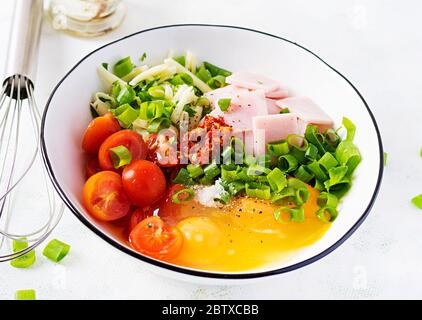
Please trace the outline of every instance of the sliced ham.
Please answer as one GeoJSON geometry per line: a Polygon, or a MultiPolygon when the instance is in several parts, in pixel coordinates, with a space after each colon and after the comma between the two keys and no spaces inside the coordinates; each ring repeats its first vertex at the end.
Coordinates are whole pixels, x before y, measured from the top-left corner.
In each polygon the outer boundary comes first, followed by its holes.
{"type": "Polygon", "coordinates": [[[268,114],[279,114],[281,109],[277,104],[277,100],[266,98],[267,110],[268,114]]]}
{"type": "Polygon", "coordinates": [[[289,134],[301,134],[298,119],[298,115],[293,113],[288,113],[286,114],[278,114],[262,116],[257,116],[253,118],[252,123],[252,127],[254,139],[254,151],[255,155],[261,155],[266,153],[266,147],[267,143],[284,139],[286,139],[289,134]]]}
{"type": "Polygon", "coordinates": [[[273,91],[269,92],[268,91],[265,95],[266,97],[272,99],[283,99],[289,97],[287,89],[279,88],[273,91]]]}
{"type": "Polygon", "coordinates": [[[333,125],[333,120],[314,102],[310,99],[306,97],[292,97],[284,99],[277,101],[277,105],[282,108],[288,108],[291,113],[295,113],[298,117],[302,123],[301,126],[305,128],[309,124],[313,124],[318,126],[320,131],[324,131],[328,128],[331,128],[333,125]]]}
{"type": "Polygon", "coordinates": [[[265,94],[279,90],[280,86],[278,82],[260,74],[256,74],[248,72],[238,72],[233,74],[226,78],[226,83],[234,85],[239,87],[248,89],[253,90],[263,90],[265,94]]]}

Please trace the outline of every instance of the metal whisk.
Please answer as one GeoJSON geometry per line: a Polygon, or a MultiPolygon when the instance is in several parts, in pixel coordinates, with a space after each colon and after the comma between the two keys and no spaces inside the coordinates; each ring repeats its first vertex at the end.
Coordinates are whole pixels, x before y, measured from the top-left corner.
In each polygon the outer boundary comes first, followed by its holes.
{"type": "Polygon", "coordinates": [[[41,117],[34,96],[34,78],[43,10],[43,0],[16,0],[9,49],[6,64],[6,77],[3,83],[0,96],[0,262],[7,261],[18,257],[32,250],[48,236],[60,220],[65,206],[58,199],[41,163],[40,147],[40,121],[41,117]],[[28,248],[18,252],[13,252],[11,244],[13,240],[28,243],[28,248]]]}

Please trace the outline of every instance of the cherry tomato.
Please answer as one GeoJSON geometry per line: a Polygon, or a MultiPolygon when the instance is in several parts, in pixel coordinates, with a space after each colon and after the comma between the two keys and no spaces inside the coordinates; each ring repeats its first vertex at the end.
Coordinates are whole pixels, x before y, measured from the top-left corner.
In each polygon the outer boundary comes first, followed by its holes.
{"type": "Polygon", "coordinates": [[[97,156],[90,156],[87,161],[86,166],[86,177],[88,178],[97,173],[101,171],[101,169],[99,165],[98,158],[97,156]]]}
{"type": "Polygon", "coordinates": [[[153,216],[145,219],[138,224],[130,233],[129,240],[134,249],[144,254],[157,259],[167,260],[176,256],[181,250],[183,242],[183,236],[177,228],[168,226],[157,216],[153,216]]]}
{"type": "Polygon", "coordinates": [[[146,218],[154,215],[154,211],[158,209],[156,208],[149,208],[145,209],[141,208],[137,208],[132,214],[130,219],[129,226],[129,231],[131,231],[135,228],[137,224],[146,218]]]}
{"type": "Polygon", "coordinates": [[[88,126],[86,130],[83,138],[82,147],[85,152],[93,154],[97,153],[99,150],[101,145],[107,137],[120,130],[121,128],[118,121],[115,119],[111,113],[107,113],[106,115],[98,117],[92,120],[88,126]]]}
{"type": "Polygon", "coordinates": [[[141,207],[147,207],[152,205],[161,199],[165,195],[166,187],[166,180],[164,174],[158,166],[152,162],[145,160],[138,160],[126,166],[122,174],[123,187],[130,200],[135,204],[141,207]]]}
{"type": "Polygon", "coordinates": [[[148,152],[147,159],[155,163],[161,167],[173,167],[178,165],[179,161],[177,149],[177,144],[174,146],[172,146],[169,140],[171,137],[164,135],[150,134],[147,144],[148,152]]]}
{"type": "Polygon", "coordinates": [[[86,183],[83,190],[83,203],[88,212],[97,219],[104,221],[112,221],[123,217],[129,212],[131,204],[123,189],[122,182],[120,175],[111,171],[102,171],[91,176],[86,183]]]}
{"type": "Polygon", "coordinates": [[[140,135],[135,132],[131,130],[122,130],[115,133],[108,137],[102,144],[100,148],[98,156],[99,160],[100,167],[104,170],[108,170],[117,171],[114,167],[110,156],[109,149],[119,146],[124,146],[130,151],[132,158],[132,162],[138,160],[145,159],[147,154],[147,148],[145,143],[140,135]]]}

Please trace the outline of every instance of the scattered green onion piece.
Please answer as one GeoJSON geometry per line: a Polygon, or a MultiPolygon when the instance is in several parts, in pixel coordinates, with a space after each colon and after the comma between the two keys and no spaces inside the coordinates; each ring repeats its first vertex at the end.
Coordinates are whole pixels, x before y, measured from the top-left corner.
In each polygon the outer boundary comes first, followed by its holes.
{"type": "Polygon", "coordinates": [[[216,197],[215,196],[214,201],[217,201],[223,204],[228,204],[230,201],[231,200],[231,196],[229,192],[225,191],[224,191],[216,197]]]}
{"type": "Polygon", "coordinates": [[[317,203],[319,207],[324,207],[326,206],[336,208],[338,204],[338,198],[333,194],[325,192],[321,192],[317,200],[317,203]]]}
{"type": "Polygon", "coordinates": [[[332,168],[337,166],[338,165],[338,161],[336,159],[330,152],[326,152],[320,159],[318,162],[326,171],[328,171],[332,168]]]}
{"type": "Polygon", "coordinates": [[[18,240],[13,240],[12,243],[12,249],[14,253],[21,251],[27,248],[28,246],[27,238],[26,237],[22,237],[18,240]]]}
{"type": "Polygon", "coordinates": [[[238,179],[238,175],[239,169],[237,168],[233,170],[229,170],[223,167],[221,169],[221,178],[229,182],[234,181],[238,179]]]}
{"type": "Polygon", "coordinates": [[[183,66],[185,66],[185,56],[180,56],[173,58],[174,60],[183,66]]]}
{"type": "Polygon", "coordinates": [[[312,172],[316,179],[322,181],[326,181],[328,178],[327,174],[324,172],[320,165],[318,161],[314,160],[306,166],[309,171],[312,172]]]}
{"type": "Polygon", "coordinates": [[[208,69],[212,76],[214,77],[219,75],[220,76],[226,77],[231,75],[231,72],[205,61],[204,64],[205,68],[208,69]]]}
{"type": "Polygon", "coordinates": [[[303,222],[305,217],[304,214],[304,209],[300,207],[301,208],[299,208],[280,207],[274,211],[274,216],[277,222],[282,223],[287,223],[291,221],[296,222],[303,222]],[[283,212],[287,214],[287,218],[283,216],[283,212]]]}
{"type": "Polygon", "coordinates": [[[276,204],[280,204],[280,202],[285,200],[289,201],[295,197],[295,192],[293,188],[289,187],[288,187],[279,192],[273,193],[271,197],[271,202],[276,204]]]}
{"type": "Polygon", "coordinates": [[[140,58],[140,61],[143,62],[144,62],[147,57],[147,55],[145,51],[140,58]]]}
{"type": "Polygon", "coordinates": [[[44,249],[43,251],[43,255],[49,259],[55,262],[59,262],[60,261],[69,253],[70,247],[69,245],[56,239],[52,239],[47,245],[44,249]]]}
{"type": "Polygon", "coordinates": [[[318,130],[318,127],[314,125],[308,125],[305,132],[305,137],[308,142],[311,143],[317,147],[320,155],[323,155],[326,151],[322,143],[321,142],[321,137],[318,130]]]}
{"type": "Polygon", "coordinates": [[[132,159],[132,157],[131,153],[125,146],[121,145],[109,149],[110,157],[113,165],[115,169],[118,169],[130,163],[132,159]]]}
{"type": "Polygon", "coordinates": [[[108,63],[102,63],[101,65],[104,69],[108,70],[108,63]]]}
{"type": "MultiPolygon", "coordinates": [[[[387,159],[388,155],[387,152],[384,152],[383,160],[384,162],[384,168],[387,164],[387,159]]],[[[421,147],[420,155],[422,156],[422,149],[421,147]]]]}
{"type": "Polygon", "coordinates": [[[213,179],[208,179],[208,178],[204,176],[204,178],[203,176],[200,180],[199,178],[199,184],[204,185],[210,185],[214,183],[213,179]]]}
{"type": "Polygon", "coordinates": [[[308,147],[305,153],[305,158],[312,161],[313,160],[317,159],[318,153],[318,148],[314,145],[310,143],[309,142],[308,147]]]}
{"type": "Polygon", "coordinates": [[[314,188],[315,189],[319,191],[321,191],[325,190],[325,188],[324,183],[316,179],[315,178],[315,182],[313,186],[314,188]]]}
{"type": "Polygon", "coordinates": [[[268,200],[271,198],[271,191],[269,186],[267,186],[250,182],[252,183],[246,183],[245,190],[246,188],[246,195],[252,197],[268,200]]]}
{"type": "Polygon", "coordinates": [[[225,112],[226,110],[227,112],[229,108],[231,103],[231,99],[228,98],[218,99],[218,104],[221,110],[225,112]]]}
{"type": "Polygon", "coordinates": [[[316,212],[316,214],[317,218],[321,221],[325,223],[333,222],[337,217],[338,215],[338,211],[333,207],[326,206],[321,208],[316,212]]]}
{"type": "Polygon", "coordinates": [[[314,175],[308,171],[304,165],[301,165],[296,171],[294,175],[296,178],[307,183],[311,181],[314,177],[314,175]]]}
{"type": "Polygon", "coordinates": [[[186,168],[181,168],[176,176],[173,180],[173,183],[177,184],[188,185],[192,185],[193,183],[193,181],[189,173],[186,168]]]}
{"type": "Polygon", "coordinates": [[[116,63],[113,68],[113,72],[117,77],[121,78],[130,73],[133,69],[133,65],[129,56],[122,59],[117,62],[116,63]]]}
{"type": "Polygon", "coordinates": [[[280,169],[276,167],[267,175],[267,179],[272,191],[275,192],[279,192],[283,190],[286,186],[287,184],[287,180],[285,175],[280,169]]]}
{"type": "Polygon", "coordinates": [[[271,169],[265,167],[258,164],[251,164],[247,169],[247,175],[250,176],[258,176],[264,174],[269,174],[271,171],[271,169]]]}
{"type": "Polygon", "coordinates": [[[147,129],[148,132],[152,133],[156,133],[161,129],[165,128],[169,128],[171,125],[171,121],[170,119],[165,117],[161,117],[161,118],[154,119],[149,125],[147,129]]]}
{"type": "Polygon", "coordinates": [[[114,98],[118,98],[117,97],[122,89],[122,85],[119,81],[115,81],[112,85],[111,94],[114,98]]]}
{"type": "Polygon", "coordinates": [[[28,290],[17,290],[15,293],[15,300],[36,300],[36,294],[35,290],[31,289],[26,289],[28,290]]]}
{"type": "Polygon", "coordinates": [[[288,181],[288,187],[295,189],[304,188],[308,187],[307,186],[304,182],[296,178],[289,178],[288,181]]]}
{"type": "Polygon", "coordinates": [[[294,171],[298,167],[298,163],[297,159],[293,156],[289,154],[285,155],[283,155],[278,158],[278,166],[282,172],[288,173],[294,171]]]}
{"type": "Polygon", "coordinates": [[[225,78],[224,76],[217,75],[210,79],[207,83],[212,89],[215,89],[224,87],[226,85],[225,78]]]}
{"type": "Polygon", "coordinates": [[[261,155],[257,157],[257,164],[264,167],[269,168],[271,165],[272,159],[270,155],[261,155]]]}
{"type": "Polygon", "coordinates": [[[280,141],[276,142],[268,143],[267,148],[269,152],[272,156],[279,156],[284,155],[289,153],[290,149],[289,150],[289,145],[287,141],[280,141]]]}
{"type": "Polygon", "coordinates": [[[231,181],[233,182],[228,182],[225,187],[226,187],[229,193],[234,196],[245,190],[245,183],[238,181],[231,181]]]}
{"type": "MultiPolygon", "coordinates": [[[[26,268],[34,264],[36,260],[35,252],[36,251],[32,250],[10,261],[11,266],[15,267],[16,268],[26,268]]],[[[15,253],[19,252],[28,248],[28,243],[26,242],[27,238],[24,237],[19,240],[13,240],[12,245],[12,249],[14,253],[15,253]]]]}
{"type": "Polygon", "coordinates": [[[206,177],[209,179],[213,179],[218,176],[221,172],[220,168],[216,163],[212,163],[208,165],[204,168],[205,177],[206,177]]]}
{"type": "Polygon", "coordinates": [[[347,135],[346,140],[343,140],[338,146],[335,152],[336,158],[341,165],[346,165],[348,168],[348,175],[351,175],[360,162],[361,160],[361,156],[358,148],[354,145],[353,141],[355,134],[356,128],[352,122],[347,118],[343,117],[343,125],[347,131],[347,135]]]}
{"type": "Polygon", "coordinates": [[[250,155],[246,155],[244,159],[244,164],[246,164],[248,166],[255,164],[256,164],[256,158],[254,156],[250,155]]]}
{"type": "Polygon", "coordinates": [[[187,166],[187,170],[189,173],[190,177],[194,179],[199,177],[204,174],[204,170],[202,169],[201,165],[197,164],[188,164],[187,166]]]}
{"type": "Polygon", "coordinates": [[[180,190],[173,195],[172,198],[172,202],[178,204],[182,202],[189,201],[193,199],[195,195],[195,193],[192,189],[186,188],[181,190],[180,190]]]}
{"type": "Polygon", "coordinates": [[[208,98],[201,96],[203,97],[198,98],[197,102],[196,103],[197,106],[210,106],[210,102],[208,98]]]}
{"type": "Polygon", "coordinates": [[[412,198],[412,202],[417,208],[422,209],[422,194],[421,194],[419,195],[418,195],[412,198]]]}
{"type": "Polygon", "coordinates": [[[165,89],[161,86],[153,86],[148,89],[148,93],[151,97],[156,98],[164,98],[165,96],[165,89]]]}
{"type": "Polygon", "coordinates": [[[250,177],[247,173],[247,168],[243,167],[238,173],[238,179],[244,182],[249,182],[254,180],[254,177],[250,177]]]}
{"type": "Polygon", "coordinates": [[[324,183],[328,191],[332,187],[339,184],[345,182],[344,178],[345,178],[348,171],[348,167],[346,166],[341,166],[332,168],[328,171],[329,175],[329,180],[325,181],[324,183]]]}
{"type": "Polygon", "coordinates": [[[204,67],[206,66],[201,66],[198,70],[196,74],[196,76],[204,82],[206,83],[207,82],[212,78],[212,75],[209,70],[204,67]]]}
{"type": "Polygon", "coordinates": [[[298,206],[300,206],[307,202],[310,196],[310,192],[309,192],[308,188],[304,187],[297,189],[295,193],[295,201],[298,206]]]}
{"type": "Polygon", "coordinates": [[[289,108],[285,108],[281,109],[279,113],[281,114],[285,114],[290,113],[290,112],[289,108]]]}
{"type": "Polygon", "coordinates": [[[121,89],[118,94],[116,98],[116,102],[117,101],[119,105],[128,104],[130,104],[134,99],[136,95],[135,91],[134,90],[131,86],[127,85],[122,88],[121,89]]]}
{"type": "Polygon", "coordinates": [[[133,108],[128,104],[125,104],[121,106],[114,110],[114,114],[119,121],[123,127],[128,128],[131,126],[134,121],[138,118],[139,112],[133,108]]]}

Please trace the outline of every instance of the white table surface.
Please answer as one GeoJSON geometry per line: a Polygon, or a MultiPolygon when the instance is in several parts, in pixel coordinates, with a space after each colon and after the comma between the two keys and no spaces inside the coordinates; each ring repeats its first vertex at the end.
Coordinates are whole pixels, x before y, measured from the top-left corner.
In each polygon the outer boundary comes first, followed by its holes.
{"type": "MultiPolygon", "coordinates": [[[[261,30],[288,38],[311,49],[348,77],[362,93],[374,113],[380,127],[385,149],[389,154],[382,187],[375,206],[364,224],[338,249],[318,262],[296,271],[253,284],[234,286],[208,286],[189,284],[161,277],[143,269],[137,260],[113,248],[89,230],[67,210],[60,224],[51,236],[72,244],[71,254],[58,265],[43,259],[38,249],[38,260],[32,268],[21,270],[12,268],[7,264],[0,264],[0,300],[12,298],[16,289],[35,288],[39,298],[48,299],[289,299],[316,298],[324,299],[399,298],[422,298],[422,213],[410,204],[411,197],[422,192],[422,160],[418,154],[421,146],[422,100],[422,2],[418,0],[396,1],[391,0],[305,1],[214,0],[210,1],[178,0],[134,1],[125,0],[129,10],[125,21],[119,29],[105,36],[92,39],[79,39],[54,31],[46,20],[43,25],[38,73],[36,84],[38,103],[42,106],[56,83],[79,59],[92,50],[112,40],[139,30],[155,26],[180,23],[205,23],[238,25],[261,30]]],[[[9,26],[11,20],[13,1],[0,1],[0,62],[5,60],[9,26]]]]}

